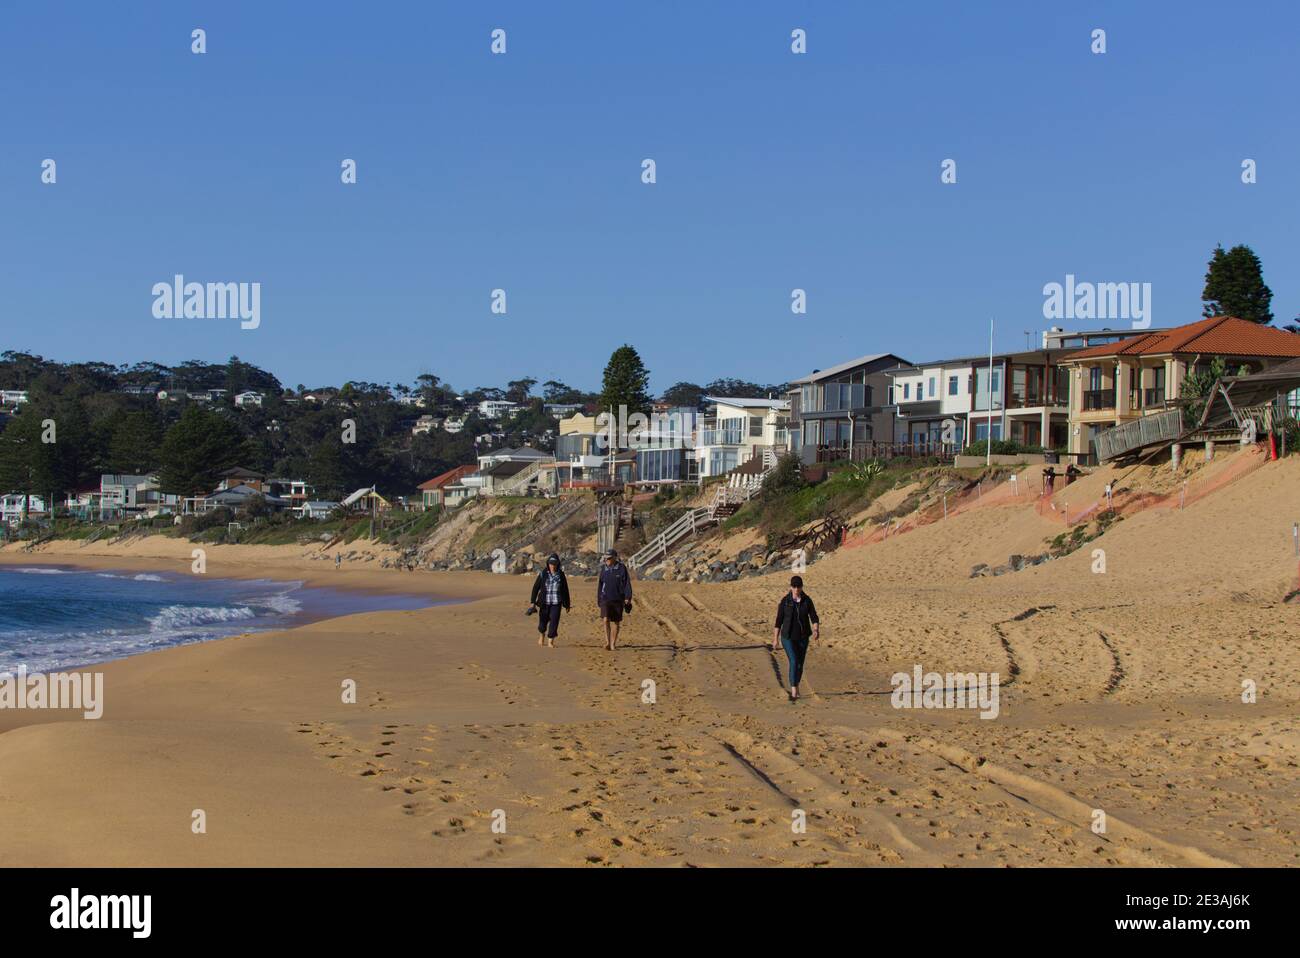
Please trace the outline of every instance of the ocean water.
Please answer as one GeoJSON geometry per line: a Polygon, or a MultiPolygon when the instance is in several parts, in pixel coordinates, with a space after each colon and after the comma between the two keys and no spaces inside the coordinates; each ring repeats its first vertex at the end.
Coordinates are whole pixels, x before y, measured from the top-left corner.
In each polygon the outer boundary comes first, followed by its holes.
{"type": "Polygon", "coordinates": [[[240,633],[290,627],[317,619],[358,612],[423,608],[437,603],[428,597],[372,594],[305,586],[300,582],[222,579],[180,574],[91,571],[52,566],[4,566],[0,566],[0,673],[25,665],[29,672],[60,670],[240,633]]]}

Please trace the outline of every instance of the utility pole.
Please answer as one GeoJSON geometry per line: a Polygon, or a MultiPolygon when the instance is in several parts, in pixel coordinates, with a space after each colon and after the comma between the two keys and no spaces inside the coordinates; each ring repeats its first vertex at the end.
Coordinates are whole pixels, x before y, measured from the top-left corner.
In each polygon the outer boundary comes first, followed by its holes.
{"type": "Polygon", "coordinates": [[[993,353],[994,319],[990,317],[989,356],[988,379],[988,408],[986,454],[986,469],[991,463],[991,446],[993,439],[992,435],[993,413],[993,353]]]}

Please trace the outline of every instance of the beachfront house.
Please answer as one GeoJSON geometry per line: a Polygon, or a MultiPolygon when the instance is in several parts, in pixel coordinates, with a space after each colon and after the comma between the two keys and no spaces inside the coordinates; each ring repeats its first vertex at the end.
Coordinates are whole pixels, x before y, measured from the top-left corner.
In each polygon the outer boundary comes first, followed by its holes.
{"type": "Polygon", "coordinates": [[[182,506],[181,496],[161,492],[156,475],[102,474],[100,479],[98,513],[101,518],[150,516],[178,511],[182,506]]]}
{"type": "Polygon", "coordinates": [[[271,495],[286,499],[290,508],[297,510],[301,505],[307,501],[314,488],[303,480],[273,478],[265,481],[264,487],[271,495]]]}
{"type": "Polygon", "coordinates": [[[234,405],[241,408],[250,407],[258,407],[262,406],[264,400],[264,396],[261,392],[248,391],[237,394],[234,398],[234,405]]]}
{"type": "Polygon", "coordinates": [[[465,425],[465,417],[447,417],[442,424],[442,430],[450,434],[456,434],[462,431],[465,425]]]}
{"type": "Polygon", "coordinates": [[[904,445],[918,455],[951,455],[964,448],[972,405],[973,366],[969,359],[936,360],[890,370],[892,407],[896,418],[893,432],[896,442],[904,445]]]}
{"type": "Polygon", "coordinates": [[[67,516],[82,520],[89,520],[94,519],[100,515],[100,504],[101,498],[98,486],[91,486],[67,492],[61,505],[61,509],[67,516]]]}
{"type": "Polygon", "coordinates": [[[28,390],[0,390],[0,405],[4,405],[15,407],[28,402],[28,390]]]}
{"type": "MultiPolygon", "coordinates": [[[[425,509],[442,507],[450,504],[447,500],[447,488],[458,483],[465,477],[477,471],[478,467],[474,464],[465,464],[453,468],[417,486],[421,493],[422,504],[425,509]]],[[[462,502],[466,496],[457,500],[462,502]]],[[[462,489],[467,488],[462,485],[462,489]]]]}
{"type": "Polygon", "coordinates": [[[627,437],[628,450],[635,458],[635,482],[654,486],[696,481],[699,474],[695,451],[696,430],[698,425],[696,410],[684,407],[659,407],[645,425],[632,429],[627,437]]]}
{"type": "Polygon", "coordinates": [[[255,502],[260,496],[273,511],[280,511],[290,507],[291,503],[288,499],[271,494],[263,489],[244,484],[236,484],[219,490],[203,498],[202,505],[197,511],[206,512],[223,507],[236,511],[247,508],[255,502]]]}
{"type": "Polygon", "coordinates": [[[694,437],[695,455],[698,477],[710,477],[724,475],[756,458],[770,460],[787,452],[790,447],[789,429],[791,403],[789,399],[725,397],[704,396],[706,411],[699,421],[694,437]]]}
{"type": "Polygon", "coordinates": [[[890,371],[910,364],[900,357],[887,353],[866,355],[810,374],[792,381],[788,397],[791,401],[789,433],[792,446],[805,464],[844,458],[874,456],[877,445],[893,443],[894,412],[889,401],[890,371]]]}
{"type": "Polygon", "coordinates": [[[1069,379],[1061,360],[1070,352],[1050,349],[994,354],[991,369],[989,359],[983,356],[971,359],[972,374],[971,407],[967,434],[971,441],[978,442],[988,438],[1011,441],[1027,447],[1040,447],[1050,450],[1065,448],[1069,421],[1069,379]]]}
{"type": "Polygon", "coordinates": [[[524,495],[536,488],[538,475],[543,465],[554,462],[555,456],[527,446],[492,450],[477,457],[478,461],[477,475],[481,478],[480,495],[524,495]]]}
{"type": "Polygon", "coordinates": [[[374,486],[359,489],[345,497],[340,504],[341,508],[348,513],[357,514],[374,513],[388,511],[392,508],[392,504],[384,497],[377,492],[374,486]]]}
{"type": "Polygon", "coordinates": [[[234,467],[219,474],[219,481],[215,491],[222,491],[240,485],[246,485],[254,489],[261,491],[265,489],[266,477],[262,474],[239,467],[234,467]]]}
{"type": "Polygon", "coordinates": [[[597,424],[597,416],[576,412],[570,416],[559,421],[555,447],[557,481],[560,488],[573,488],[591,484],[607,473],[608,431],[597,424]]]}
{"type": "Polygon", "coordinates": [[[1300,335],[1233,317],[1214,317],[1162,331],[1144,331],[1119,341],[1069,353],[1060,362],[1069,370],[1068,451],[1073,457],[1095,463],[1097,435],[1115,426],[1168,410],[1182,399],[1182,387],[1188,376],[1209,370],[1214,358],[1223,359],[1228,376],[1265,370],[1300,356],[1300,335]]]}
{"type": "Polygon", "coordinates": [[[39,495],[28,495],[20,492],[4,494],[0,499],[0,523],[11,526],[19,525],[25,518],[45,515],[46,509],[45,498],[39,495]]]}
{"type": "Polygon", "coordinates": [[[296,507],[295,511],[299,518],[321,521],[329,519],[339,507],[339,502],[328,501],[306,500],[296,507]]]}

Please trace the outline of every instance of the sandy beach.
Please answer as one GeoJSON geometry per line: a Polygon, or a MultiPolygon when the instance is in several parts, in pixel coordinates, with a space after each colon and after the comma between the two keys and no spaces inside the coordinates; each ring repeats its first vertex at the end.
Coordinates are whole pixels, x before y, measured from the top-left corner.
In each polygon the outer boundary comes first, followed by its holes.
{"type": "MultiPolygon", "coordinates": [[[[1292,865],[1300,863],[1300,732],[1297,727],[1300,609],[1290,524],[1300,518],[1300,460],[1260,468],[1184,509],[1151,509],[1129,516],[1084,550],[1010,575],[971,579],[972,565],[1035,552],[1066,526],[1015,496],[860,548],[845,548],[810,566],[804,578],[822,616],[822,642],[811,649],[802,703],[786,701],[783,655],[766,647],[785,578],[776,574],[716,585],[642,581],[617,654],[602,649],[591,580],[572,579],[575,613],[563,620],[558,649],[538,648],[533,619],[524,617],[530,577],[405,571],[313,560],[310,548],[211,546],[208,576],[267,578],[467,600],[421,610],[362,614],[157,652],[105,664],[104,718],[0,710],[0,861],[7,865],[600,865],[715,866],[1292,865]],[[1000,673],[1000,715],[987,721],[971,710],[893,708],[890,675],[920,665],[927,671],[1000,673]],[[1106,573],[1096,574],[1092,545],[1105,549],[1106,573]],[[340,689],[351,678],[358,701],[345,705],[340,689]],[[194,810],[206,814],[206,833],[191,831],[194,810]],[[1242,702],[1244,681],[1255,683],[1257,701],[1242,702]],[[806,814],[806,832],[791,830],[796,812],[806,814]]],[[[67,563],[90,568],[188,571],[190,543],[155,537],[118,546],[64,542],[0,554],[8,564],[67,563]]],[[[1072,498],[1095,495],[1096,475],[1072,487],[1072,498]]]]}

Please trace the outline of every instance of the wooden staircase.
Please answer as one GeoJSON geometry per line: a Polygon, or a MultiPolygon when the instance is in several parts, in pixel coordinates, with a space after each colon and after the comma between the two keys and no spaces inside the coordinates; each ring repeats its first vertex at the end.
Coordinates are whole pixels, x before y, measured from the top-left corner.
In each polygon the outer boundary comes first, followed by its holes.
{"type": "Polygon", "coordinates": [[[636,570],[667,554],[672,547],[683,539],[695,535],[700,528],[719,523],[732,515],[761,491],[763,482],[775,466],[776,457],[766,455],[771,450],[765,450],[763,472],[748,475],[732,474],[727,483],[717,487],[710,505],[690,510],[658,534],[628,560],[629,567],[636,570]]]}
{"type": "Polygon", "coordinates": [[[526,468],[494,488],[491,495],[494,497],[516,495],[521,494],[526,487],[537,475],[543,466],[550,464],[544,460],[538,460],[529,464],[526,468]]]}
{"type": "Polygon", "coordinates": [[[508,555],[528,544],[535,541],[561,525],[582,509],[585,500],[578,496],[570,496],[562,499],[557,503],[541,513],[531,525],[523,533],[512,540],[506,545],[505,550],[508,555]]]}

